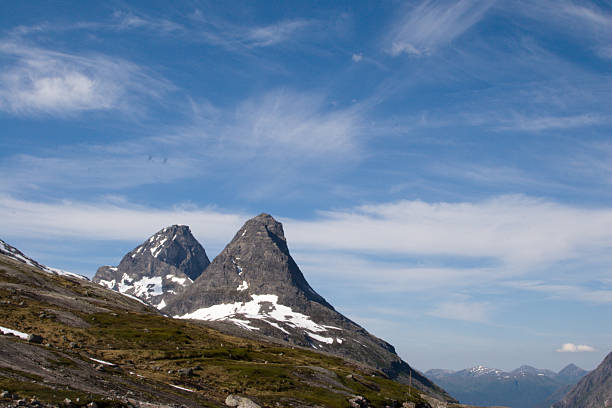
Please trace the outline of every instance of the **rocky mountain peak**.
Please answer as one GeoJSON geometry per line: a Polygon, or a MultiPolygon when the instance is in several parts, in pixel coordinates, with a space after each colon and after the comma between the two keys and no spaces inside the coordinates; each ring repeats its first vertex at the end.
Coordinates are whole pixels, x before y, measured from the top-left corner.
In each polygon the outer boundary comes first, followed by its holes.
{"type": "Polygon", "coordinates": [[[285,237],[282,224],[269,215],[264,213],[250,219],[241,227],[232,240],[214,260],[204,275],[197,279],[193,288],[186,295],[189,299],[184,299],[170,309],[181,314],[197,306],[204,307],[220,304],[227,304],[239,301],[250,301],[253,295],[273,295],[283,304],[289,306],[306,306],[308,301],[313,301],[331,309],[334,308],[315,292],[305,279],[302,273],[290,254],[285,237]]]}
{"type": "Polygon", "coordinates": [[[276,220],[270,215],[266,213],[262,213],[257,216],[252,218],[246,222],[243,228],[253,228],[264,227],[269,233],[273,234],[280,239],[285,240],[283,227],[281,223],[276,220]]]}
{"type": "Polygon", "coordinates": [[[571,363],[558,372],[557,377],[562,380],[568,383],[574,383],[576,382],[587,374],[587,371],[579,367],[572,363],[571,363]]]}
{"type": "Polygon", "coordinates": [[[280,252],[286,256],[290,257],[288,248],[282,224],[274,219],[271,215],[264,213],[248,220],[238,232],[228,246],[234,246],[244,244],[251,247],[254,246],[269,245],[274,244],[280,252]]]}
{"type": "Polygon", "coordinates": [[[580,379],[576,386],[567,393],[562,400],[555,404],[552,408],[573,408],[577,407],[586,408],[596,408],[609,406],[612,401],[612,351],[604,359],[596,369],[590,372],[580,379]]]}
{"type": "Polygon", "coordinates": [[[569,374],[574,372],[581,371],[586,371],[584,370],[572,363],[570,363],[561,370],[560,370],[558,374],[561,375],[569,374]]]}
{"type": "Polygon", "coordinates": [[[183,290],[195,280],[208,266],[210,262],[204,249],[192,234],[189,227],[185,225],[173,225],[161,229],[124,256],[118,266],[104,266],[98,269],[94,277],[94,281],[114,290],[136,296],[151,303],[161,309],[165,306],[169,298],[183,290]]]}
{"type": "Polygon", "coordinates": [[[231,241],[213,261],[203,274],[181,293],[171,299],[163,311],[176,318],[200,320],[221,329],[242,335],[271,337],[288,343],[324,351],[353,359],[381,370],[391,377],[405,383],[409,382],[418,388],[446,400],[453,400],[446,393],[398,357],[392,345],[374,336],[338,312],[310,286],[290,253],[282,225],[270,215],[263,213],[245,222],[231,241]]]}

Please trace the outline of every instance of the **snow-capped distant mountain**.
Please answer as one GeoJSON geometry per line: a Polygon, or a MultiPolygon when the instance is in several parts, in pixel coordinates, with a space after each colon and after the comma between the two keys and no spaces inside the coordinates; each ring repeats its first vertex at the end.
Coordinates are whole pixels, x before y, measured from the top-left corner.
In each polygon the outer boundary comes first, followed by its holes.
{"type": "Polygon", "coordinates": [[[538,369],[534,367],[528,365],[524,365],[512,371],[511,373],[516,376],[524,376],[533,375],[542,376],[546,376],[555,378],[558,374],[550,370],[544,369],[538,369]]]}
{"type": "Polygon", "coordinates": [[[544,369],[539,369],[526,365],[509,372],[480,365],[471,368],[458,371],[442,370],[438,369],[426,371],[426,375],[432,379],[463,403],[488,406],[505,406],[515,408],[548,408],[552,404],[562,398],[572,385],[588,372],[571,364],[558,373],[544,369]]]}
{"type": "Polygon", "coordinates": [[[18,261],[37,268],[42,270],[48,273],[59,275],[67,276],[76,278],[88,280],[87,278],[81,275],[59,269],[46,266],[27,256],[20,251],[16,248],[8,244],[2,240],[0,240],[0,254],[7,256],[18,261]]]}
{"type": "Polygon", "coordinates": [[[104,266],[99,268],[92,281],[114,290],[137,297],[160,309],[164,308],[171,297],[181,292],[195,280],[208,266],[210,262],[203,247],[193,236],[188,226],[180,225],[174,225],[162,229],[124,256],[118,266],[104,266]]]}
{"type": "Polygon", "coordinates": [[[503,371],[498,369],[490,368],[480,365],[473,367],[466,370],[462,370],[460,373],[471,376],[499,376],[503,374],[503,371]]]}

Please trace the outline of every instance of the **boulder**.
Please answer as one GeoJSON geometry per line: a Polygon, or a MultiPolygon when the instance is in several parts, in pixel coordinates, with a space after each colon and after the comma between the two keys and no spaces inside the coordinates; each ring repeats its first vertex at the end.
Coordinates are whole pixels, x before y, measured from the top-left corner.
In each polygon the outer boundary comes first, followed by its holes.
{"type": "Polygon", "coordinates": [[[34,334],[29,334],[27,338],[27,341],[31,343],[38,344],[42,344],[43,340],[43,339],[40,335],[34,334]]]}
{"type": "Polygon", "coordinates": [[[260,406],[248,398],[232,394],[231,394],[226,398],[225,403],[227,406],[241,408],[260,408],[260,406]]]}

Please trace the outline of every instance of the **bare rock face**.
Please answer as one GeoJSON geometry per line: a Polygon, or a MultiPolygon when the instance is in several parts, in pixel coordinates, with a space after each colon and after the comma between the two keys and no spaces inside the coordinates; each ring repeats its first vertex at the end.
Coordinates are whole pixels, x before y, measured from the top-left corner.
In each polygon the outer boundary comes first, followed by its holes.
{"type": "Polygon", "coordinates": [[[595,408],[612,407],[612,353],[610,353],[597,368],[582,378],[574,388],[559,402],[553,405],[553,408],[595,408]]]}
{"type": "Polygon", "coordinates": [[[235,326],[244,332],[273,337],[293,344],[312,348],[352,359],[376,368],[399,381],[411,384],[425,392],[441,399],[451,401],[451,397],[421,374],[399,358],[390,344],[370,334],[364,329],[338,312],[310,286],[289,252],[282,225],[268,214],[262,214],[246,222],[233,239],[213,261],[203,274],[181,293],[171,299],[163,311],[177,318],[192,319],[221,322],[235,326]]]}
{"type": "Polygon", "coordinates": [[[210,262],[204,249],[193,236],[188,226],[180,225],[173,225],[159,231],[133,250],[125,255],[118,266],[104,266],[99,268],[92,280],[110,289],[135,296],[153,305],[159,309],[163,309],[171,297],[181,292],[195,280],[208,266],[210,262]]]}

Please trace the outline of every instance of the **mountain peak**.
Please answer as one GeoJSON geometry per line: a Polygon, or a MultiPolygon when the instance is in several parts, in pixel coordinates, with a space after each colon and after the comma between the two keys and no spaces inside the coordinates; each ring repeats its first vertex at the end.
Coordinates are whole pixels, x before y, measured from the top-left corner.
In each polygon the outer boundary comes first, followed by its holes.
{"type": "Polygon", "coordinates": [[[161,229],[124,256],[118,266],[104,266],[99,268],[94,277],[94,281],[112,289],[135,296],[148,301],[161,309],[165,306],[167,298],[182,290],[200,275],[208,266],[210,262],[204,249],[191,233],[189,226],[175,224],[161,229]]]}
{"type": "Polygon", "coordinates": [[[288,250],[282,224],[275,219],[270,215],[266,213],[261,213],[261,214],[246,221],[242,228],[237,233],[232,242],[236,240],[248,240],[268,238],[275,242],[278,247],[285,253],[288,254],[288,250]]]}
{"type": "Polygon", "coordinates": [[[578,370],[582,370],[582,369],[573,363],[571,363],[569,364],[559,371],[559,374],[561,374],[565,372],[570,372],[578,370]]]}
{"type": "Polygon", "coordinates": [[[587,374],[587,371],[579,367],[572,363],[571,363],[558,372],[557,377],[561,380],[569,384],[577,382],[581,378],[587,374]]]}
{"type": "MultiPolygon", "coordinates": [[[[325,300],[310,287],[299,268],[291,256],[286,241],[282,224],[265,212],[246,221],[236,234],[232,240],[214,260],[205,275],[195,281],[196,285],[188,293],[193,292],[193,297],[198,297],[198,307],[206,307],[221,303],[230,304],[237,300],[245,302],[251,301],[253,295],[261,296],[275,295],[283,305],[295,306],[306,301],[314,301],[328,308],[333,309],[325,300]]],[[[193,309],[195,303],[190,300],[180,306],[176,305],[176,313],[183,315],[189,309],[193,309]]]]}
{"type": "Polygon", "coordinates": [[[498,375],[502,373],[502,371],[497,369],[486,367],[482,365],[477,365],[466,370],[469,374],[474,376],[491,375],[498,375]]]}
{"type": "Polygon", "coordinates": [[[420,373],[414,370],[397,356],[393,346],[374,336],[338,312],[310,286],[289,251],[282,224],[265,212],[246,221],[231,241],[213,261],[203,274],[181,293],[171,299],[163,311],[176,318],[202,320],[231,332],[238,330],[243,334],[267,336],[300,346],[310,347],[353,359],[380,369],[401,382],[412,382],[413,386],[444,399],[453,400],[448,395],[420,373]]]}

